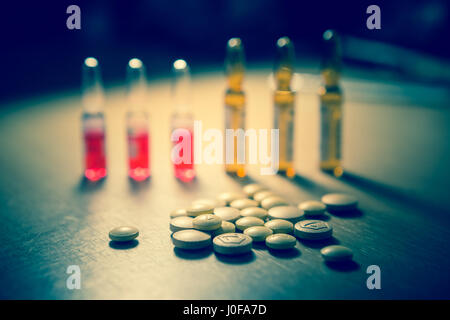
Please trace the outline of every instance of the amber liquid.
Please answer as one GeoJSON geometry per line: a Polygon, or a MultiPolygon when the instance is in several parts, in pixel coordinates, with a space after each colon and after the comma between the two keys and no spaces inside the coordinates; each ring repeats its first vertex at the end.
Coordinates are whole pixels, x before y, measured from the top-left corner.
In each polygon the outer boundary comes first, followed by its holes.
{"type": "Polygon", "coordinates": [[[341,163],[341,144],[342,100],[342,94],[339,86],[335,86],[329,87],[325,86],[320,89],[320,117],[321,121],[320,152],[320,169],[333,174],[338,177],[343,174],[343,169],[341,163]]]}
{"type": "MultiPolygon", "coordinates": [[[[245,130],[245,96],[243,92],[239,91],[227,90],[225,97],[225,129],[232,129],[234,130],[241,129],[245,130]]],[[[227,173],[235,174],[239,177],[245,177],[246,175],[245,164],[241,163],[238,163],[238,152],[245,155],[245,144],[238,144],[238,140],[237,136],[234,136],[233,151],[233,159],[232,163],[226,163],[226,154],[227,148],[225,142],[225,169],[227,173]]]]}
{"type": "Polygon", "coordinates": [[[275,107],[274,114],[274,128],[279,129],[279,173],[284,174],[289,177],[293,177],[295,174],[293,159],[294,122],[294,108],[295,92],[288,90],[276,90],[274,96],[274,103],[275,107]]]}

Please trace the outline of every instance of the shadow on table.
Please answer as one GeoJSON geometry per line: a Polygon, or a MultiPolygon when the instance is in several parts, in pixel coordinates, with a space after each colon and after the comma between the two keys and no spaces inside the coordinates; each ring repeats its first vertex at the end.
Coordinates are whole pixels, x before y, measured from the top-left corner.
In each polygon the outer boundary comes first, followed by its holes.
{"type": "Polygon", "coordinates": [[[323,195],[331,192],[329,189],[324,186],[313,181],[305,177],[296,174],[294,177],[287,177],[287,176],[283,174],[279,174],[277,175],[291,182],[301,188],[315,195],[320,198],[323,195]]]}
{"type": "Polygon", "coordinates": [[[135,248],[139,243],[139,241],[137,240],[133,240],[131,241],[123,242],[111,241],[109,242],[109,246],[114,249],[119,250],[125,250],[135,248]]]}
{"type": "Polygon", "coordinates": [[[151,177],[148,178],[142,181],[137,181],[129,177],[128,179],[129,181],[129,185],[132,192],[133,193],[138,193],[142,191],[146,190],[150,187],[151,183],[151,177]]]}
{"type": "Polygon", "coordinates": [[[320,249],[324,247],[332,245],[336,245],[340,243],[340,241],[334,237],[330,237],[332,238],[321,240],[310,240],[298,239],[299,242],[306,247],[314,249],[320,249]]]}
{"type": "Polygon", "coordinates": [[[198,189],[199,185],[198,177],[196,176],[190,181],[183,181],[177,178],[174,178],[180,186],[187,190],[194,190],[198,189]]]}
{"type": "Polygon", "coordinates": [[[244,177],[240,177],[238,176],[234,173],[226,172],[226,175],[230,177],[234,180],[239,184],[242,186],[244,186],[248,184],[255,183],[256,183],[256,181],[248,175],[244,177]]]}
{"type": "Polygon", "coordinates": [[[195,260],[205,258],[211,255],[212,253],[212,248],[210,247],[205,248],[196,250],[186,250],[174,247],[174,251],[175,255],[180,258],[190,260],[195,260]]]}
{"type": "Polygon", "coordinates": [[[101,179],[97,181],[92,181],[88,180],[85,176],[82,176],[79,182],[77,189],[78,192],[83,193],[88,192],[92,192],[101,189],[104,184],[106,178],[101,179]]]}
{"type": "Polygon", "coordinates": [[[350,185],[359,189],[365,192],[372,194],[380,195],[388,199],[393,200],[400,201],[404,203],[408,203],[416,207],[422,208],[426,210],[433,210],[437,209],[425,201],[422,201],[418,198],[399,189],[364,177],[350,172],[345,172],[341,177],[337,178],[330,174],[330,176],[335,178],[341,181],[346,184],[350,185]]]}
{"type": "Polygon", "coordinates": [[[267,250],[268,248],[265,244],[265,242],[257,242],[253,241],[252,246],[253,249],[260,250],[267,250]]]}
{"type": "Polygon", "coordinates": [[[354,261],[352,260],[353,261],[337,262],[332,262],[328,261],[324,263],[331,269],[341,272],[348,272],[355,271],[360,269],[360,265],[354,261]]]}
{"type": "Polygon", "coordinates": [[[218,260],[227,264],[236,264],[236,265],[249,263],[255,260],[255,255],[251,250],[251,252],[243,254],[235,255],[225,255],[215,252],[215,255],[218,260]]]}
{"type": "Polygon", "coordinates": [[[361,209],[356,208],[356,209],[341,211],[327,210],[328,213],[334,216],[341,218],[359,218],[363,216],[363,211],[359,210],[361,209]]]}
{"type": "Polygon", "coordinates": [[[278,250],[268,249],[268,252],[273,256],[277,258],[286,259],[292,259],[300,256],[301,254],[300,250],[296,248],[292,248],[290,249],[282,250],[278,250]]]}

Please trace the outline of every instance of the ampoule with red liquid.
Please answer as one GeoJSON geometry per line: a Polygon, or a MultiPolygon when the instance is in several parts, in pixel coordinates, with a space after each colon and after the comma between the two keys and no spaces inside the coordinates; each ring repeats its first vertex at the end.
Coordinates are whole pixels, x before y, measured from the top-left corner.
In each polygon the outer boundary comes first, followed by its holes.
{"type": "Polygon", "coordinates": [[[173,145],[171,158],[174,166],[174,173],[176,178],[184,182],[188,182],[194,179],[196,175],[194,167],[194,159],[193,116],[191,112],[190,97],[191,90],[190,83],[190,76],[189,67],[185,60],[180,59],[173,62],[173,81],[172,92],[174,111],[171,120],[171,127],[172,131],[171,136],[173,145]]]}
{"type": "Polygon", "coordinates": [[[128,148],[128,164],[129,168],[128,173],[130,178],[136,181],[143,181],[149,178],[151,173],[150,168],[150,146],[149,123],[149,117],[145,107],[147,103],[147,83],[145,73],[145,68],[141,60],[134,58],[129,61],[127,68],[127,81],[128,87],[127,98],[127,109],[126,120],[128,148]]]}
{"type": "Polygon", "coordinates": [[[92,57],[89,57],[84,60],[82,71],[82,102],[83,106],[82,125],[84,144],[84,174],[87,179],[91,181],[97,181],[107,176],[106,160],[105,129],[105,122],[103,109],[104,103],[104,94],[102,85],[98,60],[92,57]]]}

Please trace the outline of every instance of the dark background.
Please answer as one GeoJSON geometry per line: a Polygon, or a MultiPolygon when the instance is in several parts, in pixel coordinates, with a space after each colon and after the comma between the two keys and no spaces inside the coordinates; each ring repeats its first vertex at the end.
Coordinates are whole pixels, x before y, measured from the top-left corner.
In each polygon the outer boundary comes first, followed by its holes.
{"type": "Polygon", "coordinates": [[[450,4],[445,0],[395,1],[282,1],[268,0],[246,1],[240,0],[138,1],[48,1],[10,2],[2,4],[0,21],[2,74],[0,100],[52,92],[63,89],[78,88],[80,81],[80,65],[85,56],[96,56],[100,60],[106,85],[123,80],[126,63],[130,57],[137,56],[145,61],[150,76],[159,76],[169,73],[171,60],[182,57],[191,62],[193,73],[201,66],[219,66],[223,63],[225,42],[231,37],[239,35],[244,41],[248,63],[272,60],[275,39],[286,34],[294,40],[299,61],[304,57],[317,58],[320,54],[320,41],[322,32],[327,28],[336,28],[341,34],[381,41],[447,59],[450,55],[448,40],[449,21],[448,16],[450,4]],[[381,7],[382,30],[367,30],[366,25],[366,7],[375,3],[381,7]],[[66,9],[71,3],[81,7],[81,30],[67,30],[66,25],[66,9]]]}

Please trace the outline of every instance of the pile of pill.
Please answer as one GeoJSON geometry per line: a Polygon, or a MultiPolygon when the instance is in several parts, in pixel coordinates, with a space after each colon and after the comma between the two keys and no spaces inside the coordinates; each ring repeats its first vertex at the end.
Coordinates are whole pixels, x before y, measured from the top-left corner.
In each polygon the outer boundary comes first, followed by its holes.
{"type": "MultiPolygon", "coordinates": [[[[241,192],[226,192],[221,194],[215,199],[200,199],[193,202],[189,207],[175,210],[170,214],[170,230],[174,233],[170,236],[175,247],[184,250],[193,250],[211,247],[217,253],[227,255],[245,254],[251,251],[254,243],[265,244],[270,250],[287,250],[296,247],[297,239],[312,241],[324,240],[332,237],[333,229],[330,224],[320,219],[327,212],[338,212],[355,209],[357,205],[357,199],[353,196],[345,194],[328,194],[323,196],[321,201],[311,200],[302,202],[297,206],[292,205],[285,199],[268,190],[261,185],[253,183],[245,186],[241,192]]],[[[338,245],[333,245],[322,248],[321,254],[326,262],[339,262],[351,260],[353,255],[351,249],[338,245]]]]}

